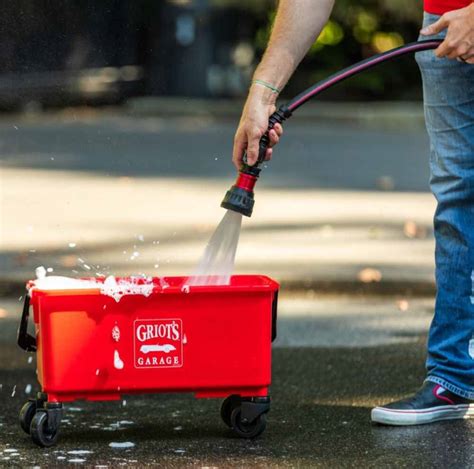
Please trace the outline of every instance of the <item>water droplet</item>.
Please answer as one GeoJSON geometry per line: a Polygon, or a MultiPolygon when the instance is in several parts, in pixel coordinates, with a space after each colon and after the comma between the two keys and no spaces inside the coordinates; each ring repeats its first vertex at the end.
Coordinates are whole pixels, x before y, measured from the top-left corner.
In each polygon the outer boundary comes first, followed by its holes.
{"type": "Polygon", "coordinates": [[[46,269],[42,266],[40,266],[35,269],[35,272],[37,279],[41,279],[46,277],[46,269]]]}
{"type": "Polygon", "coordinates": [[[120,330],[118,326],[116,325],[115,325],[112,330],[112,337],[117,343],[120,339],[120,330]]]}
{"type": "Polygon", "coordinates": [[[114,367],[119,370],[122,370],[124,367],[124,363],[120,358],[118,350],[115,350],[114,355],[114,367]]]}
{"type": "Polygon", "coordinates": [[[110,444],[109,442],[109,447],[119,449],[123,449],[132,448],[136,445],[132,442],[111,442],[110,444]]]}

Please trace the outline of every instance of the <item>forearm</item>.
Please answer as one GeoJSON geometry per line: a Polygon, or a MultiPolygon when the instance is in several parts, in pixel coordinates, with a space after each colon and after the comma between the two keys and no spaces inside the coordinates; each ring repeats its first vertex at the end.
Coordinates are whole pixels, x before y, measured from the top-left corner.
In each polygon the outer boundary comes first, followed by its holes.
{"type": "Polygon", "coordinates": [[[269,82],[280,89],[284,87],[298,65],[320,33],[327,21],[334,5],[334,0],[280,0],[277,13],[268,46],[261,62],[255,71],[254,78],[269,82]]]}
{"type": "MultiPolygon", "coordinates": [[[[335,0],[280,0],[276,18],[265,54],[254,75],[254,79],[261,80],[270,84],[275,88],[282,89],[327,22],[335,0]]],[[[244,107],[239,125],[234,140],[233,161],[237,169],[241,167],[243,154],[246,150],[248,164],[253,165],[259,157],[259,140],[267,129],[269,116],[275,111],[275,104],[278,94],[271,89],[261,84],[254,83],[251,88],[244,107]]],[[[274,128],[269,131],[270,146],[276,145],[283,132],[281,124],[276,124],[274,128]]],[[[266,161],[271,158],[272,148],[268,148],[265,157],[266,161]]]]}

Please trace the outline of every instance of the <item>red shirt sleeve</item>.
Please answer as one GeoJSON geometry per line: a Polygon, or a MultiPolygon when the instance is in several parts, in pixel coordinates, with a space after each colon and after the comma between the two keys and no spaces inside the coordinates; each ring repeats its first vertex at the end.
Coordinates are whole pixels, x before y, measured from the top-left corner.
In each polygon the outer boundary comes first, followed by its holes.
{"type": "Polygon", "coordinates": [[[473,2],[473,0],[424,0],[424,10],[429,13],[439,15],[441,15],[449,11],[455,10],[463,8],[467,6],[473,2]]]}

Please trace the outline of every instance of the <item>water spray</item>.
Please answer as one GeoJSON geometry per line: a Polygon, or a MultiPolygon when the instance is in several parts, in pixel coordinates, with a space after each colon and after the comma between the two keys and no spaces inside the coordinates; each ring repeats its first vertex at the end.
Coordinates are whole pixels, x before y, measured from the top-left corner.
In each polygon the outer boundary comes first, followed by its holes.
{"type": "Polygon", "coordinates": [[[359,62],[336,73],[312,86],[298,95],[287,104],[282,106],[270,116],[267,130],[260,140],[258,158],[254,166],[248,165],[246,153],[243,157],[243,163],[239,171],[236,182],[227,192],[220,207],[251,217],[254,204],[254,187],[259,177],[269,143],[269,131],[278,123],[282,123],[292,115],[295,110],[323,91],[352,76],[362,72],[383,62],[391,60],[409,53],[433,49],[438,47],[442,40],[436,39],[415,42],[381,53],[359,62]]]}

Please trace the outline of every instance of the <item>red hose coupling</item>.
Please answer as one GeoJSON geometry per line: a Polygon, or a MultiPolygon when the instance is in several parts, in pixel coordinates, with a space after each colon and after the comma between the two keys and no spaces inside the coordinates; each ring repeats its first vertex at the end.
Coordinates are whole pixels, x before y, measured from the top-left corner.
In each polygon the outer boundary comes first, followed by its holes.
{"type": "Polygon", "coordinates": [[[235,186],[239,188],[249,192],[253,192],[257,179],[258,178],[254,176],[246,173],[240,172],[235,183],[235,186]]]}

